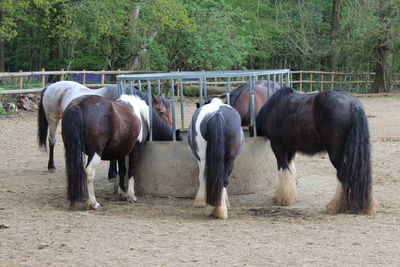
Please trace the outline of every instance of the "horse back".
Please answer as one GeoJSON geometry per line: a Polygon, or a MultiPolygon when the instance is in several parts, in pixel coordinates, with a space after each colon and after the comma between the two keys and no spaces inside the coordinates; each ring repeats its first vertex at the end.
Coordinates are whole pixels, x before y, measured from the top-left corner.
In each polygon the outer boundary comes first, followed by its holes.
{"type": "MultiPolygon", "coordinates": [[[[244,84],[237,88],[233,93],[232,106],[239,112],[242,122],[242,126],[250,125],[251,120],[250,107],[250,89],[248,84],[244,84]]],[[[254,103],[255,113],[258,114],[262,107],[268,100],[273,93],[280,88],[279,84],[272,81],[264,80],[260,80],[255,83],[254,92],[254,103]]]]}
{"type": "Polygon", "coordinates": [[[67,109],[74,107],[78,107],[82,110],[84,123],[85,149],[85,154],[95,153],[99,154],[102,159],[114,159],[126,155],[130,153],[136,141],[140,127],[140,121],[133,113],[132,109],[127,105],[117,103],[100,96],[94,95],[84,95],[72,100],[67,109]]]}

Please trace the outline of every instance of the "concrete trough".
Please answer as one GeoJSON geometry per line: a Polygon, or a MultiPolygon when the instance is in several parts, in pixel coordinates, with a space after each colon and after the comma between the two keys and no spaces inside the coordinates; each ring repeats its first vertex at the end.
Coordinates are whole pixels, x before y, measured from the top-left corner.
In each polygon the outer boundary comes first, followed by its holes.
{"type": "MultiPolygon", "coordinates": [[[[164,197],[194,197],[197,191],[199,185],[198,178],[198,164],[189,147],[187,141],[180,141],[164,142],[154,141],[152,142],[147,142],[140,160],[135,181],[136,192],[141,195],[150,195],[164,197]]],[[[260,137],[254,137],[250,138],[246,138],[242,151],[236,159],[234,169],[230,177],[230,182],[228,188],[229,194],[250,194],[267,190],[276,185],[277,178],[276,161],[268,141],[260,137]]]]}

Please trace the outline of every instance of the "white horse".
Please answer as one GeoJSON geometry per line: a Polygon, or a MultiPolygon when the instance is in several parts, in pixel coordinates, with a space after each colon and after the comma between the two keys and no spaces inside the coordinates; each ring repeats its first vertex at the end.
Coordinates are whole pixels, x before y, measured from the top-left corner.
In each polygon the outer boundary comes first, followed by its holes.
{"type": "Polygon", "coordinates": [[[188,139],[189,145],[195,157],[197,158],[199,167],[199,179],[200,185],[194,203],[194,207],[203,207],[207,205],[206,211],[206,215],[221,219],[228,219],[227,207],[229,207],[228,195],[226,190],[229,180],[229,176],[234,168],[234,161],[241,149],[244,141],[244,137],[239,113],[235,109],[228,105],[224,104],[220,98],[215,98],[209,103],[200,108],[194,113],[188,133],[188,139]]]}
{"type": "MultiPolygon", "coordinates": [[[[39,146],[46,148],[47,147],[46,142],[48,131],[49,129],[49,146],[50,150],[49,153],[48,168],[49,172],[54,172],[56,168],[54,162],[54,148],[56,141],[56,130],[59,122],[66,108],[71,101],[76,98],[83,95],[99,95],[111,100],[116,100],[118,95],[117,93],[116,86],[107,86],[103,88],[94,90],[88,88],[74,81],[60,81],[49,86],[42,91],[38,114],[38,132],[39,146]]],[[[115,167],[115,173],[109,173],[109,178],[111,176],[116,177],[117,173],[115,167]]]]}

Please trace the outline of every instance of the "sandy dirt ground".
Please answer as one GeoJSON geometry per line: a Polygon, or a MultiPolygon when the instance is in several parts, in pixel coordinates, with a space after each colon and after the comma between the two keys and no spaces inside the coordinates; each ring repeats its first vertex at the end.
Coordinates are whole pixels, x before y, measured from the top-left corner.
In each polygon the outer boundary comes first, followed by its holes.
{"type": "Polygon", "coordinates": [[[299,175],[298,198],[295,204],[285,209],[272,205],[273,188],[267,192],[244,196],[230,196],[229,220],[223,221],[205,217],[202,209],[192,208],[192,199],[159,198],[143,195],[137,205],[116,201],[113,196],[113,186],[106,178],[107,164],[103,162],[97,173],[95,184],[96,194],[103,207],[103,211],[67,210],[63,147],[59,134],[55,158],[58,169],[56,173],[47,173],[47,154],[38,149],[36,137],[36,113],[26,113],[0,118],[0,266],[26,265],[87,266],[244,266],[286,265],[295,266],[311,265],[316,266],[374,266],[379,265],[400,266],[400,97],[386,97],[362,98],[370,123],[373,163],[374,191],[380,207],[377,213],[368,216],[351,214],[329,215],[324,213],[325,206],[333,196],[336,186],[335,170],[324,153],[311,157],[297,155],[297,167],[299,175]]]}

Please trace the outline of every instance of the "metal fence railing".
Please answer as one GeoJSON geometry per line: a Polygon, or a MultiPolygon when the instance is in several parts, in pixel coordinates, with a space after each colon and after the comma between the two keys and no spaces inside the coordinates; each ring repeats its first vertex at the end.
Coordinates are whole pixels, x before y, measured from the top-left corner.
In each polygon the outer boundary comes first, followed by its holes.
{"type": "MultiPolygon", "coordinates": [[[[233,81],[246,79],[248,83],[250,91],[250,100],[251,124],[254,129],[256,115],[254,105],[254,89],[256,80],[264,79],[273,82],[279,82],[281,85],[290,86],[290,70],[286,69],[280,70],[254,70],[232,71],[208,71],[186,72],[153,73],[139,74],[129,74],[117,76],[117,86],[119,95],[129,92],[129,89],[136,85],[140,91],[146,86],[149,102],[149,106],[152,106],[152,88],[156,88],[157,93],[160,93],[162,84],[169,85],[171,94],[173,127],[174,135],[173,140],[176,140],[175,93],[175,85],[178,85],[177,92],[179,92],[181,117],[181,129],[185,127],[184,120],[184,81],[198,81],[199,97],[199,102],[202,106],[208,95],[208,79],[218,79],[219,83],[224,85],[224,89],[226,93],[227,104],[230,104],[230,94],[233,81]]],[[[152,109],[149,109],[150,115],[149,117],[152,118],[152,109]]],[[[150,120],[150,131],[152,130],[152,123],[150,120]]],[[[152,133],[150,132],[150,142],[152,139],[152,133]]]]}

